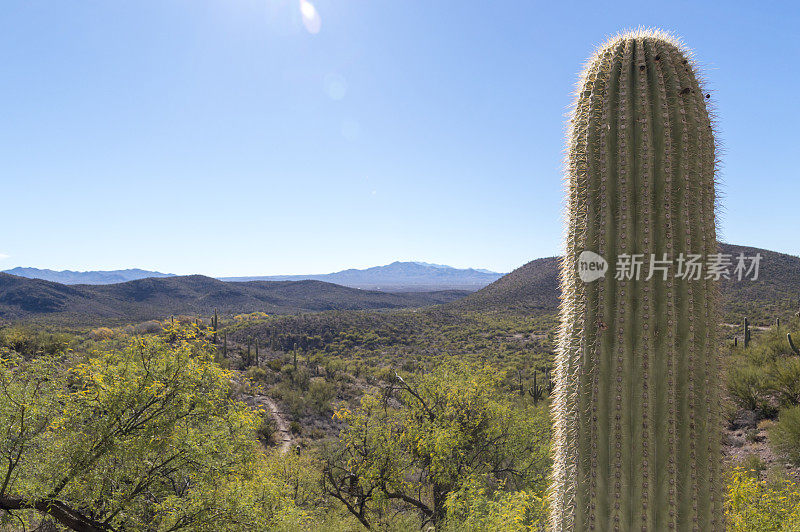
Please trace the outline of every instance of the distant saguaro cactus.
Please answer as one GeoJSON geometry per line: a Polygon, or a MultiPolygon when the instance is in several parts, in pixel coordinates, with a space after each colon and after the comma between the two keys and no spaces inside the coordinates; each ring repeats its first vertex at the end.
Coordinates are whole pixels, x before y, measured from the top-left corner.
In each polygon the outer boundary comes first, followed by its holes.
{"type": "Polygon", "coordinates": [[[213,339],[212,341],[215,346],[218,342],[218,315],[216,307],[214,310],[214,314],[212,319],[213,339]]]}
{"type": "Polygon", "coordinates": [[[747,317],[745,317],[744,320],[743,328],[744,347],[746,348],[749,346],[751,338],[750,328],[749,325],[749,321],[747,317]]]}
{"type": "Polygon", "coordinates": [[[568,222],[561,274],[561,324],[556,357],[554,465],[550,495],[551,528],[554,532],[601,530],[696,530],[705,532],[725,529],[721,475],[720,370],[717,348],[717,285],[711,278],[680,275],[681,254],[717,254],[715,218],[715,142],[704,93],[688,50],[671,36],[660,31],[638,30],[615,37],[599,48],[583,70],[569,127],[566,170],[568,222]],[[577,267],[583,251],[596,252],[611,263],[611,272],[592,282],[584,282],[577,267]],[[615,266],[637,256],[643,257],[642,275],[615,276],[615,266]],[[664,270],[654,268],[655,260],[667,265],[664,270]]]}
{"type": "Polygon", "coordinates": [[[787,338],[790,348],[796,355],[800,356],[800,348],[797,347],[793,342],[792,338],[791,333],[787,333],[787,338]]]}

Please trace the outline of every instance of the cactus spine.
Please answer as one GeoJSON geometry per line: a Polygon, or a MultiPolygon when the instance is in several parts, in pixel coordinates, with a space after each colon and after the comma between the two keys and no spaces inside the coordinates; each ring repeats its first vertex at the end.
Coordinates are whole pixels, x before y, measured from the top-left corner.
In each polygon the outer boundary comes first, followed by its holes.
{"type": "Polygon", "coordinates": [[[680,262],[680,254],[717,254],[715,215],[715,143],[705,99],[687,50],[672,37],[661,32],[638,30],[613,38],[598,49],[583,71],[569,128],[566,171],[568,220],[565,255],[561,271],[561,324],[556,361],[554,464],[550,496],[551,528],[554,532],[600,530],[724,530],[724,513],[721,486],[721,442],[717,340],[717,286],[711,279],[678,279],[676,266],[671,267],[665,280],[658,271],[648,280],[649,257],[680,262]],[[612,266],[604,278],[585,284],[578,275],[577,260],[584,249],[603,255],[612,266]],[[617,257],[644,254],[641,279],[614,279],[617,257]]]}

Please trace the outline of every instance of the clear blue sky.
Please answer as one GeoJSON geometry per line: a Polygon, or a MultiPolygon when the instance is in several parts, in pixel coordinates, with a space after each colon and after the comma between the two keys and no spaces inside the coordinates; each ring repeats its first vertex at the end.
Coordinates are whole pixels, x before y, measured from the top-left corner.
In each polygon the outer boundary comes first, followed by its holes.
{"type": "Polygon", "coordinates": [[[705,71],[717,110],[724,147],[722,237],[729,242],[800,254],[800,180],[799,169],[800,8],[796,2],[513,2],[314,0],[305,25],[298,0],[182,0],[76,1],[8,0],[0,7],[0,172],[1,194],[0,270],[18,266],[79,269],[148,268],[167,272],[242,275],[325,272],[407,259],[508,271],[530,260],[560,251],[562,192],[560,175],[564,117],[581,63],[605,37],[634,25],[656,26],[676,32],[694,49],[705,71]]]}

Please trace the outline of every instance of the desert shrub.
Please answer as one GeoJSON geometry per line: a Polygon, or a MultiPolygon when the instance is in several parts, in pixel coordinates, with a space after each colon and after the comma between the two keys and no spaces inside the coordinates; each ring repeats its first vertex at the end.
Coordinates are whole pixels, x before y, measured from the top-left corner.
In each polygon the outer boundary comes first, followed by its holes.
{"type": "Polygon", "coordinates": [[[307,396],[308,403],[312,410],[316,413],[322,414],[331,410],[330,405],[336,394],[334,386],[330,383],[326,382],[324,378],[320,377],[311,379],[307,396]]]}
{"type": "Polygon", "coordinates": [[[309,381],[309,374],[305,367],[296,367],[292,364],[284,364],[280,369],[281,378],[282,382],[291,385],[292,388],[303,391],[308,389],[309,381]]]}
{"type": "Polygon", "coordinates": [[[474,477],[467,481],[460,490],[449,495],[446,502],[446,519],[442,529],[447,532],[478,531],[488,530],[510,532],[544,531],[547,520],[546,500],[541,494],[531,490],[515,491],[508,492],[500,489],[490,490],[483,479],[474,477]]]}
{"type": "Polygon", "coordinates": [[[130,339],[123,348],[93,350],[91,354],[67,352],[54,356],[23,357],[6,349],[0,350],[0,424],[9,436],[3,440],[2,454],[13,459],[4,461],[4,498],[20,501],[23,511],[14,510],[14,529],[26,530],[45,513],[77,530],[98,530],[94,523],[103,522],[103,529],[229,531],[269,530],[288,522],[300,530],[304,516],[289,500],[289,489],[268,473],[270,457],[261,452],[254,437],[260,418],[243,404],[231,400],[231,375],[217,366],[207,345],[188,331],[173,330],[168,338],[151,337],[130,339]]]}
{"type": "Polygon", "coordinates": [[[293,434],[297,435],[301,434],[302,430],[302,427],[299,422],[293,420],[290,424],[290,432],[293,434]]]}
{"type": "Polygon", "coordinates": [[[90,337],[96,341],[100,341],[110,339],[116,335],[112,329],[105,327],[100,327],[94,329],[90,331],[90,337]]]}
{"type": "Polygon", "coordinates": [[[260,385],[266,385],[271,384],[275,382],[275,377],[273,373],[262,367],[252,366],[246,371],[246,375],[249,380],[254,383],[260,385]]]}
{"type": "Polygon", "coordinates": [[[800,406],[794,406],[781,411],[778,420],[770,431],[769,436],[771,447],[777,452],[785,456],[795,464],[800,464],[800,406]]]}
{"type": "Polygon", "coordinates": [[[771,369],[769,387],[782,406],[788,406],[800,404],[800,357],[790,357],[777,359],[771,369]]]}
{"type": "Polygon", "coordinates": [[[162,324],[156,320],[153,320],[141,323],[134,326],[134,332],[137,334],[153,334],[161,332],[162,328],[162,324]]]}
{"type": "Polygon", "coordinates": [[[767,414],[770,410],[770,406],[768,400],[768,388],[769,378],[765,371],[761,368],[749,365],[733,365],[728,372],[727,383],[728,392],[732,400],[738,407],[750,410],[755,410],[767,414]]]}
{"type": "Polygon", "coordinates": [[[346,378],[345,372],[346,368],[346,364],[342,361],[337,359],[331,359],[325,364],[325,368],[326,374],[330,380],[342,379],[346,378]]]}
{"type": "Polygon", "coordinates": [[[348,426],[340,434],[339,442],[330,449],[323,468],[323,485],[326,493],[345,504],[364,524],[380,525],[390,509],[389,504],[401,504],[409,511],[418,512],[421,519],[439,529],[448,511],[446,503],[449,497],[455,510],[463,515],[454,516],[453,524],[463,521],[464,515],[472,515],[477,530],[483,525],[508,521],[508,511],[531,523],[527,508],[535,506],[532,495],[541,497],[545,488],[549,461],[549,417],[546,409],[519,405],[515,396],[508,395],[501,386],[502,376],[495,369],[453,361],[440,365],[430,373],[394,379],[383,390],[364,395],[356,409],[340,406],[333,417],[348,426]],[[472,507],[471,493],[482,490],[484,481],[486,489],[502,486],[501,493],[489,495],[485,505],[472,507]]]}
{"type": "Polygon", "coordinates": [[[731,472],[726,491],[726,507],[728,532],[794,532],[800,529],[800,491],[797,485],[788,480],[781,479],[761,481],[749,471],[737,466],[731,472]]]}
{"type": "Polygon", "coordinates": [[[760,433],[758,429],[757,428],[754,428],[746,430],[745,435],[746,440],[750,443],[754,443],[758,441],[759,441],[760,433]]]}
{"type": "Polygon", "coordinates": [[[305,398],[301,392],[295,389],[288,382],[282,382],[270,390],[270,394],[278,399],[285,404],[288,412],[295,418],[299,418],[305,415],[307,408],[307,404],[305,398]]]}
{"type": "Polygon", "coordinates": [[[739,462],[738,466],[743,472],[755,477],[755,478],[759,478],[761,473],[766,470],[766,465],[759,455],[755,454],[749,454],[739,462]]]}
{"type": "Polygon", "coordinates": [[[20,354],[25,356],[46,355],[54,355],[62,351],[68,347],[72,341],[71,336],[64,334],[55,334],[37,330],[29,327],[19,326],[0,328],[0,347],[5,347],[20,354]]]}
{"type": "Polygon", "coordinates": [[[777,412],[774,404],[783,407],[800,404],[800,357],[792,355],[786,336],[787,331],[797,330],[800,324],[795,320],[779,328],[775,326],[760,333],[748,348],[735,350],[735,355],[730,358],[727,379],[727,388],[732,401],[737,407],[759,411],[763,417],[773,417],[777,412]]]}
{"type": "Polygon", "coordinates": [[[307,391],[309,387],[310,379],[308,370],[304,367],[298,367],[296,371],[295,370],[292,376],[293,386],[299,390],[303,391],[307,391]]]}
{"type": "Polygon", "coordinates": [[[275,421],[269,412],[265,412],[262,417],[262,419],[256,430],[256,434],[259,440],[262,444],[267,445],[272,443],[272,439],[277,430],[277,427],[275,421]]]}

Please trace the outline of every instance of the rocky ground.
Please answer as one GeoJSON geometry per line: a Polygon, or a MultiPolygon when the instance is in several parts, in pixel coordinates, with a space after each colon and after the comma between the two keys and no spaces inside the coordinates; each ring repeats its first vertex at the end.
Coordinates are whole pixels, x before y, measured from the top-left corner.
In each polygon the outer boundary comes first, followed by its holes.
{"type": "Polygon", "coordinates": [[[751,467],[757,462],[750,456],[757,456],[763,465],[760,475],[764,479],[770,471],[783,470],[785,474],[800,482],[800,468],[792,466],[771,450],[768,440],[768,430],[774,421],[765,419],[759,419],[757,412],[749,410],[741,410],[736,415],[731,423],[726,427],[724,447],[724,459],[729,465],[742,464],[746,467],[751,467]]]}

